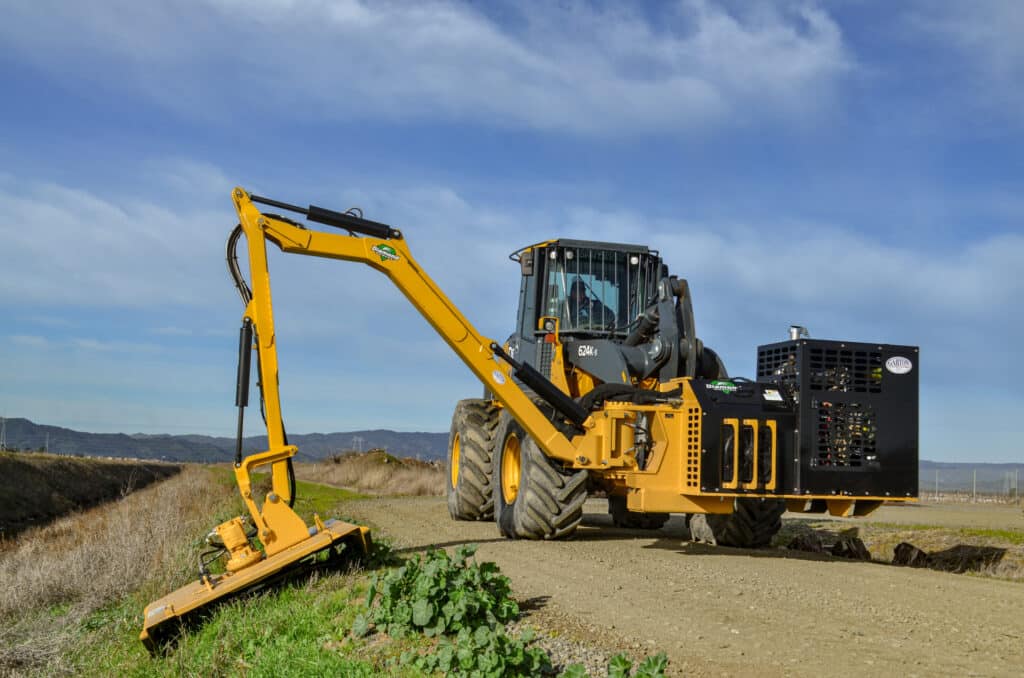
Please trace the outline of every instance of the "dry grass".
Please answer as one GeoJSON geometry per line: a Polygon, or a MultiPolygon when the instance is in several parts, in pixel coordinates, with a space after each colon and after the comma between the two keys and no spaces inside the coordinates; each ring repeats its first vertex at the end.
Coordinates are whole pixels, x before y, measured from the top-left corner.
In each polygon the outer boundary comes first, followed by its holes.
{"type": "Polygon", "coordinates": [[[117,498],[178,473],[181,467],[177,465],[152,462],[82,458],[34,453],[0,453],[0,495],[6,500],[0,504],[0,537],[10,537],[29,527],[46,523],[60,516],[117,498]]]}
{"type": "Polygon", "coordinates": [[[0,570],[4,584],[0,593],[0,674],[36,670],[51,674],[72,670],[62,652],[79,622],[96,609],[135,590],[154,598],[184,583],[191,575],[190,561],[195,553],[195,540],[203,535],[218,514],[231,510],[233,495],[207,468],[187,467],[180,475],[97,508],[62,518],[47,526],[30,529],[0,552],[0,570]]]}
{"type": "Polygon", "coordinates": [[[352,454],[340,455],[324,462],[313,464],[296,464],[296,476],[300,479],[326,484],[371,494],[414,496],[442,496],[445,492],[445,473],[442,465],[408,459],[398,459],[380,451],[373,451],[363,454],[352,454]]]}

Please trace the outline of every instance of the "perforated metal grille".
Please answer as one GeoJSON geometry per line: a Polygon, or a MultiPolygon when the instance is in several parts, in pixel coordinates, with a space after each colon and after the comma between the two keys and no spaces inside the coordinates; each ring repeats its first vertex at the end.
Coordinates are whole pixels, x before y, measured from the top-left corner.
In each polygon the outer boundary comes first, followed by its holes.
{"type": "Polygon", "coordinates": [[[814,347],[808,347],[808,353],[809,389],[813,391],[831,391],[881,393],[883,365],[881,352],[871,351],[814,347]]]}
{"type": "Polygon", "coordinates": [[[553,354],[553,345],[546,342],[542,342],[539,344],[540,352],[538,370],[544,375],[550,378],[550,373],[553,354]]]}
{"type": "Polygon", "coordinates": [[[686,447],[686,456],[684,484],[687,489],[699,489],[700,463],[700,444],[701,424],[700,409],[696,407],[687,408],[686,447]]]}
{"type": "Polygon", "coordinates": [[[797,370],[797,350],[799,346],[795,343],[761,348],[758,352],[757,377],[766,377],[782,376],[788,374],[795,374],[797,370]]]}
{"type": "Polygon", "coordinates": [[[870,405],[855,402],[847,403],[823,401],[817,405],[817,427],[816,454],[812,461],[813,466],[833,468],[862,468],[878,465],[878,458],[876,450],[877,428],[875,412],[870,405]]]}
{"type": "Polygon", "coordinates": [[[801,362],[808,373],[808,386],[811,391],[831,391],[873,393],[880,393],[882,389],[883,363],[881,352],[838,348],[829,348],[809,346],[802,349],[806,354],[802,362],[799,354],[801,349],[796,343],[761,348],[758,353],[757,374],[759,378],[768,377],[791,390],[797,389],[801,362]]]}
{"type": "Polygon", "coordinates": [[[768,377],[786,391],[791,398],[797,399],[799,388],[798,348],[796,343],[785,345],[759,348],[758,355],[757,374],[759,378],[768,377]]]}

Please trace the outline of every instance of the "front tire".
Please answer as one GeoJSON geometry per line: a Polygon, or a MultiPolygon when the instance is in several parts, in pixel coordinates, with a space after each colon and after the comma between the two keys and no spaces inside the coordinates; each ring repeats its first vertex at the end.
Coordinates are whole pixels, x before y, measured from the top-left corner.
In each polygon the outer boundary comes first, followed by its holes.
{"type": "Polygon", "coordinates": [[[498,424],[499,409],[490,401],[481,399],[466,399],[457,403],[452,419],[447,454],[447,500],[449,512],[452,518],[458,520],[487,520],[493,517],[494,511],[492,482],[494,434],[498,424]]]}
{"type": "Polygon", "coordinates": [[[557,462],[547,457],[532,438],[528,436],[508,413],[503,413],[495,439],[493,496],[496,522],[502,535],[514,539],[564,539],[570,537],[580,524],[587,495],[587,471],[567,471],[557,462]]]}

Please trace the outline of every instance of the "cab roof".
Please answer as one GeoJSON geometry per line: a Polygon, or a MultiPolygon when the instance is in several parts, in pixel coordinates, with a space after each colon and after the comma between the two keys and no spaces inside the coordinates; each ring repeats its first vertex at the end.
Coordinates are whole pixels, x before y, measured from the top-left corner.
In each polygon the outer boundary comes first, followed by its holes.
{"type": "Polygon", "coordinates": [[[605,250],[642,254],[652,254],[657,256],[658,252],[650,249],[645,245],[606,242],[560,238],[541,242],[526,246],[517,250],[510,255],[510,259],[517,261],[522,253],[530,250],[544,248],[552,246],[569,248],[605,250]]]}

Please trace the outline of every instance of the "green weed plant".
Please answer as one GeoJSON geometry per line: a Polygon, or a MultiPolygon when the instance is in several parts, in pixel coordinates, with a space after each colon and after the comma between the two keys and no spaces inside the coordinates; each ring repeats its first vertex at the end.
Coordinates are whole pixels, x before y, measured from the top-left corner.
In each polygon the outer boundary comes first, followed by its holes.
{"type": "Polygon", "coordinates": [[[492,629],[516,618],[520,608],[511,596],[510,582],[492,562],[476,563],[474,557],[477,545],[465,545],[457,548],[453,557],[443,550],[431,550],[423,555],[416,555],[401,566],[371,577],[366,600],[368,614],[357,618],[353,630],[354,635],[362,636],[369,632],[371,625],[393,637],[404,637],[420,631],[429,637],[458,633],[463,630],[474,631],[481,626],[492,629]]]}

